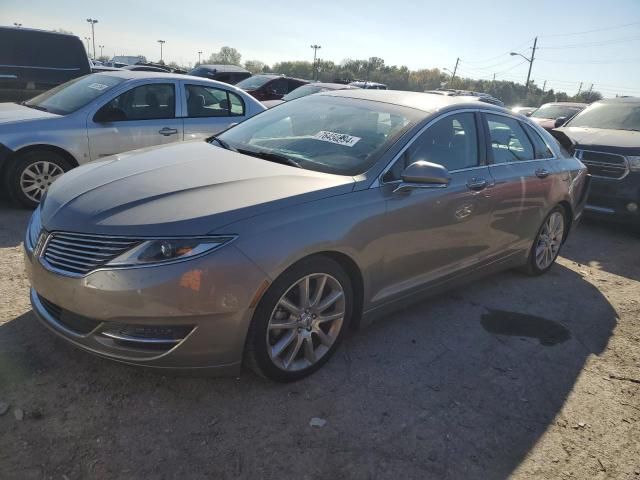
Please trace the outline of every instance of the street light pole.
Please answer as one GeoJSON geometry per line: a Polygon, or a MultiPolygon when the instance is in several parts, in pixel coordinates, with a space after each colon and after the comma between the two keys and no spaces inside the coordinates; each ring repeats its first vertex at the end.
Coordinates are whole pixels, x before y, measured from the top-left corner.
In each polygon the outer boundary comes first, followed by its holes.
{"type": "Polygon", "coordinates": [[[100,57],[104,56],[103,55],[103,51],[104,45],[100,45],[98,46],[100,49],[100,57]]]}
{"type": "Polygon", "coordinates": [[[16,28],[20,28],[22,25],[22,23],[14,22],[13,24],[16,28]]]}
{"type": "Polygon", "coordinates": [[[87,46],[87,55],[90,56],[90,50],[89,41],[91,40],[90,37],[86,37],[85,35],[84,39],[86,40],[87,46]]]}
{"type": "Polygon", "coordinates": [[[94,61],[96,57],[95,40],[95,34],[94,27],[97,22],[98,24],[98,19],[87,18],[87,22],[91,24],[92,35],[93,49],[93,55],[94,61]]]}
{"type": "Polygon", "coordinates": [[[527,93],[531,75],[532,67],[535,57],[535,53],[537,46],[537,37],[535,37],[534,42],[532,49],[532,53],[531,58],[529,58],[519,53],[515,52],[510,52],[510,56],[520,56],[523,58],[529,63],[529,67],[525,86],[525,90],[527,93]]]}
{"type": "Polygon", "coordinates": [[[317,50],[321,48],[321,46],[319,45],[313,44],[315,45],[311,45],[310,48],[314,49],[313,70],[314,68],[314,80],[317,80],[317,66],[316,62],[317,56],[317,50]]]}
{"type": "Polygon", "coordinates": [[[163,62],[163,44],[167,42],[164,40],[157,40],[157,41],[160,45],[160,49],[161,53],[160,58],[160,62],[163,62]]]}
{"type": "Polygon", "coordinates": [[[198,51],[198,65],[200,65],[201,61],[201,54],[203,53],[202,51],[198,51]]]}

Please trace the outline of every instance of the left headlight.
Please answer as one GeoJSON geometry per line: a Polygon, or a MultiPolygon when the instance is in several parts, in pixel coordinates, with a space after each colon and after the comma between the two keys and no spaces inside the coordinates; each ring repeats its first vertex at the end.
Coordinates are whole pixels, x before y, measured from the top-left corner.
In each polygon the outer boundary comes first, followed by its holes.
{"type": "Polygon", "coordinates": [[[29,221],[27,228],[25,239],[25,245],[29,251],[33,251],[37,244],[40,233],[42,229],[40,207],[38,206],[34,211],[29,221]]]}
{"type": "Polygon", "coordinates": [[[107,265],[114,266],[125,266],[148,265],[168,263],[185,260],[200,256],[208,253],[232,241],[236,237],[232,236],[216,237],[174,238],[158,239],[148,240],[141,243],[107,263],[107,265]]]}
{"type": "Polygon", "coordinates": [[[629,162],[629,166],[630,170],[636,172],[640,172],[640,156],[628,156],[627,158],[629,162]]]}

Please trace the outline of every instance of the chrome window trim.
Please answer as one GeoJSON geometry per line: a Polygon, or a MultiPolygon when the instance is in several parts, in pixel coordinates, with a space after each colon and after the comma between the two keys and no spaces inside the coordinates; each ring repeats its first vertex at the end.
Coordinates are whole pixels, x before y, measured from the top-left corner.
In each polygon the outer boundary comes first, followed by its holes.
{"type": "MultiPolygon", "coordinates": [[[[576,149],[573,157],[584,163],[583,156],[583,152],[602,154],[610,155],[620,157],[624,160],[624,172],[622,176],[617,178],[609,177],[598,175],[591,174],[593,178],[598,178],[613,181],[618,181],[622,180],[627,177],[630,173],[630,169],[629,162],[628,158],[624,155],[615,153],[593,150],[587,149],[576,149]]],[[[623,164],[615,164],[604,162],[592,162],[595,163],[599,163],[602,165],[615,167],[619,168],[623,168],[623,164]]],[[[592,161],[587,160],[587,163],[592,161]]],[[[584,165],[588,167],[588,164],[584,165]]]]}
{"type": "Polygon", "coordinates": [[[2,64],[0,67],[13,68],[23,68],[36,69],[47,70],[70,71],[76,71],[81,69],[78,67],[45,67],[41,66],[21,65],[10,65],[2,64]]]}

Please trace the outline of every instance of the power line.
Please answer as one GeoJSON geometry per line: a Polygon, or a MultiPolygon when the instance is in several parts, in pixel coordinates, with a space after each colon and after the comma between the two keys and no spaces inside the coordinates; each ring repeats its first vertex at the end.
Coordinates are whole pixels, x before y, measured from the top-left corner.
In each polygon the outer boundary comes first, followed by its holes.
{"type": "Polygon", "coordinates": [[[639,21],[618,25],[606,27],[590,30],[575,32],[544,35],[539,35],[539,37],[545,37],[543,38],[551,37],[572,36],[576,35],[580,35],[604,31],[617,29],[640,24],[640,21],[639,21]]]}
{"type": "Polygon", "coordinates": [[[640,58],[620,59],[615,60],[611,60],[579,61],[555,60],[540,58],[536,60],[551,63],[556,63],[578,65],[593,65],[612,64],[621,63],[636,62],[640,62],[640,58]]]}
{"type": "Polygon", "coordinates": [[[511,51],[517,50],[524,46],[529,45],[532,40],[533,39],[529,39],[509,50],[493,57],[487,58],[482,60],[478,60],[470,61],[465,60],[465,63],[476,64],[485,64],[493,61],[499,58],[509,55],[511,51]]]}
{"type": "Polygon", "coordinates": [[[557,46],[545,47],[538,47],[538,48],[547,50],[556,49],[564,49],[579,48],[594,47],[605,46],[615,44],[623,43],[631,41],[640,40],[640,36],[636,36],[634,37],[630,37],[615,39],[604,41],[592,42],[573,44],[561,45],[557,46]]]}

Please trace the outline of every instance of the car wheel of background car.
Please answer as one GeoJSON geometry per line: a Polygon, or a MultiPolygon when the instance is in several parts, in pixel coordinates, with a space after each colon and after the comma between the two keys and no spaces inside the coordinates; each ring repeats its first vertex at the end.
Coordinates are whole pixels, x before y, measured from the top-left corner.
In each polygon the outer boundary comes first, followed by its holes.
{"type": "Polygon", "coordinates": [[[353,308],[353,293],[349,277],[338,263],[327,257],[314,255],[295,264],[278,277],[265,294],[257,307],[248,333],[245,355],[245,362],[260,375],[281,382],[295,381],[311,374],[327,362],[339,344],[348,328],[353,308]]]}
{"type": "Polygon", "coordinates": [[[536,236],[525,268],[525,272],[531,275],[540,275],[548,271],[554,263],[558,255],[563,242],[566,222],[564,209],[557,205],[546,217],[536,236]]]}
{"type": "Polygon", "coordinates": [[[10,198],[16,203],[28,208],[35,208],[50,185],[62,174],[72,168],[69,162],[60,154],[46,150],[32,150],[18,156],[7,169],[5,181],[10,198]]]}

